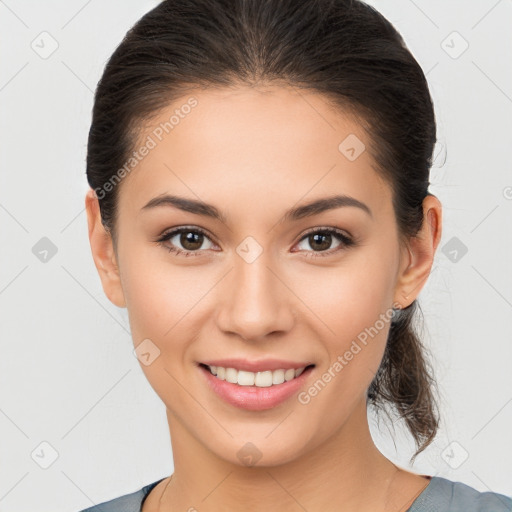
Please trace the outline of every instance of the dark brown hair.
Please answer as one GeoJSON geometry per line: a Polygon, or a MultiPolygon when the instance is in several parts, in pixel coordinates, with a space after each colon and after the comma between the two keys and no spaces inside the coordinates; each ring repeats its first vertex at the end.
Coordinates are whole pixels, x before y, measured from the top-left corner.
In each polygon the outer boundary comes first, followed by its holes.
{"type": "MultiPolygon", "coordinates": [[[[372,142],[367,149],[374,158],[376,171],[386,178],[393,191],[393,204],[401,239],[405,243],[417,233],[423,222],[422,201],[428,193],[429,175],[436,135],[434,110],[424,73],[391,23],[373,8],[358,0],[165,0],[139,20],[128,32],[109,60],[96,90],[87,153],[87,180],[99,198],[102,221],[116,243],[116,207],[120,188],[112,179],[131,156],[142,124],[178,98],[183,98],[191,89],[281,84],[320,93],[342,112],[354,114],[367,131],[372,142]]],[[[439,422],[432,372],[414,325],[416,301],[393,318],[382,363],[368,390],[368,403],[376,408],[392,406],[404,420],[418,447],[414,457],[434,439],[439,422]]]]}

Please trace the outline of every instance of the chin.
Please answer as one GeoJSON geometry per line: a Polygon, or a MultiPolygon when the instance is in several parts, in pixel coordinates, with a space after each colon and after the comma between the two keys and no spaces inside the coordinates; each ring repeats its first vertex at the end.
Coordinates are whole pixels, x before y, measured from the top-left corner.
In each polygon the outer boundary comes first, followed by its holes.
{"type": "Polygon", "coordinates": [[[301,457],[305,450],[305,444],[306,440],[292,434],[286,435],[285,431],[274,439],[271,439],[273,435],[268,433],[273,430],[266,428],[264,432],[255,432],[253,436],[250,433],[228,440],[222,447],[205,445],[207,449],[211,451],[218,457],[231,464],[242,467],[275,467],[289,463],[301,457]]]}

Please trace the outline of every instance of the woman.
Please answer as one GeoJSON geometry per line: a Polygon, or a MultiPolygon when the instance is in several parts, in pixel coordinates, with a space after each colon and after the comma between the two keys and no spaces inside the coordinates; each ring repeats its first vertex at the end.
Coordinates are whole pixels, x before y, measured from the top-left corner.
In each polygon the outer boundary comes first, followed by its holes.
{"type": "Polygon", "coordinates": [[[117,306],[127,308],[136,353],[147,378],[166,406],[175,467],[173,475],[88,511],[296,511],[512,511],[512,500],[504,495],[479,492],[459,482],[413,473],[393,464],[375,447],[368,426],[367,407],[393,409],[405,422],[420,452],[435,438],[439,421],[430,368],[413,326],[417,298],[428,277],[441,235],[441,202],[427,190],[436,130],[434,111],[424,74],[392,25],[374,9],[356,0],[166,0],[143,17],[128,33],[107,64],[96,93],[88,145],[87,176],[91,188],[86,198],[91,248],[106,296],[117,306]]]}

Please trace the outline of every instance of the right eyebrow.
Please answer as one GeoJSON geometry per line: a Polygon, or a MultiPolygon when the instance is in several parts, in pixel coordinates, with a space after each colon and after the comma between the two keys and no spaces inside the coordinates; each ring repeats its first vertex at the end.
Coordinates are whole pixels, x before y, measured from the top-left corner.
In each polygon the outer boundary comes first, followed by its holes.
{"type": "Polygon", "coordinates": [[[191,199],[173,195],[166,194],[158,196],[150,200],[141,210],[145,210],[163,206],[169,206],[198,215],[206,216],[220,221],[226,224],[226,217],[214,206],[199,200],[191,199]]]}

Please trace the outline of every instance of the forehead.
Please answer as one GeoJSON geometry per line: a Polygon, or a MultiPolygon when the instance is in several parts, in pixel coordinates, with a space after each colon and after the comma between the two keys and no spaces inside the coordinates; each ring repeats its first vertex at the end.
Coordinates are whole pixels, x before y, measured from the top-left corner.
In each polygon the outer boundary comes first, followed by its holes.
{"type": "Polygon", "coordinates": [[[256,205],[266,204],[268,213],[289,207],[301,200],[336,193],[351,195],[378,208],[388,208],[391,198],[389,188],[374,168],[375,163],[368,150],[371,144],[369,137],[357,119],[330,104],[324,96],[314,92],[288,87],[271,87],[263,88],[238,87],[221,89],[193,90],[159,111],[144,127],[135,150],[145,145],[151,147],[126,179],[120,201],[129,196],[129,204],[139,208],[158,194],[172,193],[201,199],[206,202],[225,205],[236,204],[254,209],[256,205]]]}

